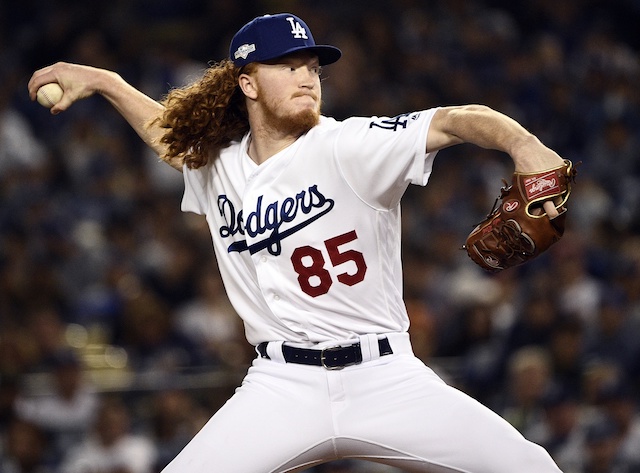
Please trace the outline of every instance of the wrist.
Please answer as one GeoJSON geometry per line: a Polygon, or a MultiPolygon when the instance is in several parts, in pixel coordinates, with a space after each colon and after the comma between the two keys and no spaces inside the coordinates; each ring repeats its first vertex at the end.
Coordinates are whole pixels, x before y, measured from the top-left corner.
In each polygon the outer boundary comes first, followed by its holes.
{"type": "Polygon", "coordinates": [[[534,135],[529,134],[519,139],[513,144],[510,154],[515,164],[515,170],[518,172],[537,172],[555,168],[563,165],[564,161],[558,154],[546,146],[534,135]]]}

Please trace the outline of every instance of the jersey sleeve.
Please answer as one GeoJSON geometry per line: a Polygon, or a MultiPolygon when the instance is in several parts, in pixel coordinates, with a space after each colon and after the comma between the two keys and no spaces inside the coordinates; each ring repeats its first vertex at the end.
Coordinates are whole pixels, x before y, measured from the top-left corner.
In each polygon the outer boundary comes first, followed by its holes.
{"type": "Polygon", "coordinates": [[[183,168],[183,173],[185,188],[181,204],[181,210],[184,212],[191,212],[202,215],[206,214],[208,206],[208,200],[206,196],[206,190],[208,181],[207,178],[210,166],[207,165],[197,169],[190,169],[185,165],[183,168]]]}
{"type": "Polygon", "coordinates": [[[426,152],[426,143],[428,130],[437,108],[415,112],[392,117],[356,117],[345,120],[336,144],[336,155],[344,177],[354,191],[363,201],[376,208],[388,209],[397,205],[409,184],[426,185],[432,170],[433,161],[437,152],[426,152]]]}

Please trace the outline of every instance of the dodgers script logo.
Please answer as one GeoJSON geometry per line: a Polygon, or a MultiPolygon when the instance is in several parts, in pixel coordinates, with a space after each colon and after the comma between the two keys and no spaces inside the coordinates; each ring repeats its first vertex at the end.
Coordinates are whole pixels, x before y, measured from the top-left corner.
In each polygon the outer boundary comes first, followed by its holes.
{"type": "Polygon", "coordinates": [[[251,255],[265,248],[275,257],[281,253],[281,241],[294,234],[329,212],[335,204],[334,200],[326,197],[318,190],[317,185],[313,185],[292,197],[288,197],[283,200],[265,204],[262,196],[258,197],[255,210],[251,211],[245,218],[242,209],[236,211],[235,204],[224,194],[218,196],[218,207],[220,214],[225,220],[226,224],[220,227],[219,233],[222,238],[228,238],[237,235],[249,235],[252,239],[263,235],[264,238],[250,245],[244,240],[236,240],[228,246],[228,253],[249,250],[251,255]]]}

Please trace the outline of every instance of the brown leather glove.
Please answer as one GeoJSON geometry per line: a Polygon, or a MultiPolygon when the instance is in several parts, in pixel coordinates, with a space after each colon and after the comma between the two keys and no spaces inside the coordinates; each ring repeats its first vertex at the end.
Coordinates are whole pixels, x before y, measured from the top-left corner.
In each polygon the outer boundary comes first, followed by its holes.
{"type": "Polygon", "coordinates": [[[561,238],[564,232],[567,207],[565,205],[571,193],[571,186],[575,179],[576,171],[571,161],[565,158],[565,164],[557,168],[535,173],[514,173],[511,186],[506,182],[491,211],[487,216],[469,235],[464,246],[470,258],[485,270],[495,272],[524,263],[538,256],[561,238]],[[543,207],[543,202],[551,200],[559,214],[550,219],[543,207]]]}

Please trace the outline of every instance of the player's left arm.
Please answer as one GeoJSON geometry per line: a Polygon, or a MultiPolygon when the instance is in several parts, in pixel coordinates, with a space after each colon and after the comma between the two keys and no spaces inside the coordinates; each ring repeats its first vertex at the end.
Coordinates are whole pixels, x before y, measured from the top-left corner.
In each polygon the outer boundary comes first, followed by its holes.
{"type": "Polygon", "coordinates": [[[486,106],[480,105],[465,105],[462,106],[443,107],[437,110],[432,120],[427,138],[427,152],[436,151],[459,143],[470,143],[488,149],[493,149],[505,152],[513,159],[516,172],[537,172],[543,170],[555,168],[563,165],[564,161],[557,153],[546,146],[535,136],[513,119],[486,106]]]}

